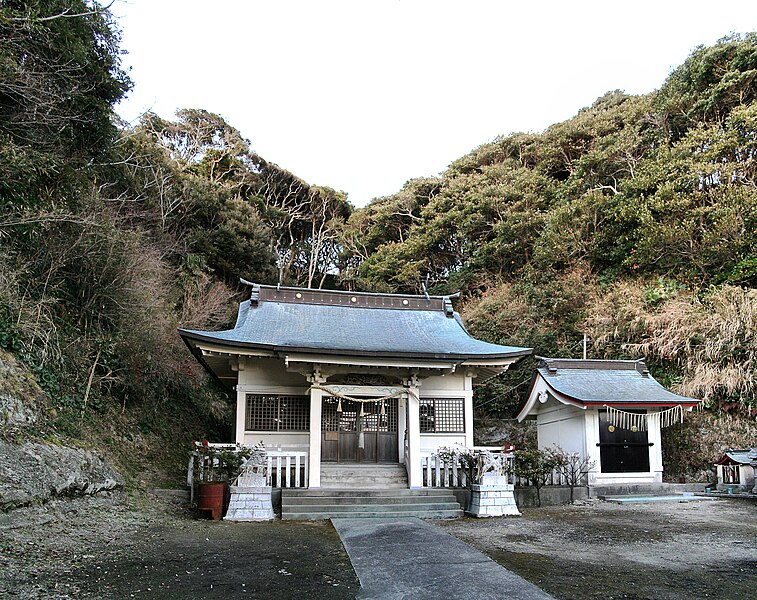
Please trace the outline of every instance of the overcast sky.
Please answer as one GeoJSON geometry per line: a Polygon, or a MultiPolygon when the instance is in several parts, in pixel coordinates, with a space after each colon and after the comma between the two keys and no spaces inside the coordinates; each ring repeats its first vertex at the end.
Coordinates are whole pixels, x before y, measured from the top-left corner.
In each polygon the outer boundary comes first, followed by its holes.
{"type": "Polygon", "coordinates": [[[124,62],[136,86],[117,111],[131,123],[148,109],[170,119],[178,108],[203,108],[221,115],[250,141],[255,152],[311,183],[344,190],[355,206],[398,191],[407,179],[438,174],[451,162],[493,138],[516,131],[541,131],[551,124],[565,120],[609,90],[620,89],[638,95],[658,88],[672,69],[682,63],[695,46],[711,44],[729,33],[757,30],[757,0],[660,0],[557,2],[406,0],[301,0],[118,0],[112,7],[123,31],[124,62]]]}

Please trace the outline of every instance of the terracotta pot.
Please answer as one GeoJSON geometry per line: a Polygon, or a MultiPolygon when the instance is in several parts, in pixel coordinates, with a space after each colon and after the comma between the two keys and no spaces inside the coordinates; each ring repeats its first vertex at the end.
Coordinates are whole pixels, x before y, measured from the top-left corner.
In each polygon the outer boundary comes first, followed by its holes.
{"type": "Polygon", "coordinates": [[[224,504],[226,495],[227,482],[200,482],[198,488],[198,510],[203,511],[210,511],[212,520],[219,520],[223,515],[224,504]]]}

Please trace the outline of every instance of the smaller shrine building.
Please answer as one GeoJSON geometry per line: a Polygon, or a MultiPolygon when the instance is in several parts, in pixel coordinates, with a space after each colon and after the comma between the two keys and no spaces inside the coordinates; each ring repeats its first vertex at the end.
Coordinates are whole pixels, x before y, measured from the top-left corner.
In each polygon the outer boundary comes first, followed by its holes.
{"type": "Polygon", "coordinates": [[[738,450],[732,449],[726,452],[715,464],[717,472],[717,487],[718,491],[747,492],[757,493],[757,487],[755,477],[757,470],[757,447],[746,450],[738,450]]]}
{"type": "Polygon", "coordinates": [[[576,452],[592,461],[593,466],[588,475],[588,486],[661,483],[663,474],[661,428],[683,421],[684,414],[698,404],[698,400],[678,395],[667,390],[651,376],[643,360],[587,360],[538,357],[539,361],[528,398],[516,417],[521,421],[527,418],[536,420],[539,448],[559,447],[568,452],[576,452]]]}

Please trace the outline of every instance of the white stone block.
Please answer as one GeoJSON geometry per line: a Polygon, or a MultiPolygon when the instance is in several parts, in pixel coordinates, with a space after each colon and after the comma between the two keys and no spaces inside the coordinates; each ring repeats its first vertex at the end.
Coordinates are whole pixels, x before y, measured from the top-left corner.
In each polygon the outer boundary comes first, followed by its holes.
{"type": "MultiPolygon", "coordinates": [[[[470,505],[469,514],[479,517],[498,516],[521,516],[515,502],[513,490],[514,485],[506,483],[506,478],[502,476],[503,483],[500,485],[486,485],[476,484],[472,486],[472,496],[470,505]]],[[[488,480],[492,481],[493,477],[488,480]]]]}
{"type": "MultiPolygon", "coordinates": [[[[271,486],[265,486],[265,480],[262,485],[246,485],[232,486],[231,491],[232,495],[230,501],[229,508],[224,519],[232,521],[267,521],[275,519],[272,507],[271,486]]],[[[244,484],[253,483],[260,484],[260,481],[252,482],[245,481],[244,484]]]]}

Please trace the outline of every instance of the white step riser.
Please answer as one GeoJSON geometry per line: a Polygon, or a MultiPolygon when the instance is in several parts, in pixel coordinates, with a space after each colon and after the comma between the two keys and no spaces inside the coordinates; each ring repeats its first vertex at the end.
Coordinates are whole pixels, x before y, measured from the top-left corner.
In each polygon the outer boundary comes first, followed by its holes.
{"type": "Polygon", "coordinates": [[[290,513],[282,515],[282,520],[324,520],[334,518],[397,518],[414,517],[428,519],[452,519],[462,517],[464,512],[460,509],[454,510],[420,511],[418,512],[408,511],[386,512],[376,512],[372,511],[345,513],[319,513],[315,512],[299,513],[290,513]]]}

